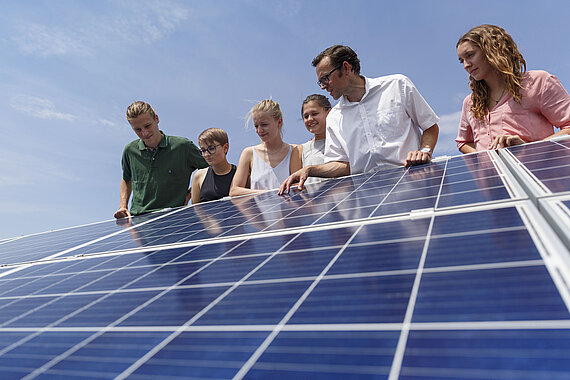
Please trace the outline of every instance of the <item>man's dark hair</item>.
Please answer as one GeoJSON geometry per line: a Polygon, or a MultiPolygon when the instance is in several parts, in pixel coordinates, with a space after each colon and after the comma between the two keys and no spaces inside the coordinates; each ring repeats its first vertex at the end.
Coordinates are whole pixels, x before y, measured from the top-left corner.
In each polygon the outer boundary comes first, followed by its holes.
{"type": "Polygon", "coordinates": [[[325,57],[329,57],[332,67],[338,67],[345,61],[351,65],[352,69],[356,74],[360,75],[360,62],[356,54],[350,47],[341,45],[335,45],[328,48],[323,51],[313,59],[312,64],[315,68],[325,57]]]}

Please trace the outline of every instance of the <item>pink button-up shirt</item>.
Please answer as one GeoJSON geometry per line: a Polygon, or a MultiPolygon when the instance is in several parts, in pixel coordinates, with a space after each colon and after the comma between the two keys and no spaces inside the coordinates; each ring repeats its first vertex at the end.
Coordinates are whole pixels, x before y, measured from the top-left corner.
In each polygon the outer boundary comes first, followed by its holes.
{"type": "Polygon", "coordinates": [[[522,81],[521,93],[522,97],[521,104],[517,103],[508,92],[493,109],[485,116],[483,120],[475,118],[470,112],[471,104],[471,95],[467,96],[464,101],[458,134],[456,140],[459,149],[466,143],[474,143],[477,151],[489,149],[490,145],[497,136],[506,134],[511,135],[517,135],[527,142],[541,140],[555,133],[553,126],[563,129],[570,127],[570,96],[555,76],[542,70],[527,72],[522,81]]]}

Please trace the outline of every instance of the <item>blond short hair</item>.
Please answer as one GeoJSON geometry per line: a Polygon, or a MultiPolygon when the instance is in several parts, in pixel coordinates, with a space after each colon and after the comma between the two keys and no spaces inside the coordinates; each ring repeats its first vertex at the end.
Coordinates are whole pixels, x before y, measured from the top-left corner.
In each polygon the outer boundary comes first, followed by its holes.
{"type": "Polygon", "coordinates": [[[130,121],[147,112],[154,120],[156,118],[156,114],[153,108],[148,103],[141,101],[136,101],[129,105],[126,112],[126,120],[130,121]]]}

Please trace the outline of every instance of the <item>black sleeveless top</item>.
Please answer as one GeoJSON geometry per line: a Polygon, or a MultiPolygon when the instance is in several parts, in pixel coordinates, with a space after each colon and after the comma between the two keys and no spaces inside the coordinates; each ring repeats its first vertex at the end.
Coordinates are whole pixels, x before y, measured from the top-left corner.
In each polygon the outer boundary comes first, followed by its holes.
{"type": "Polygon", "coordinates": [[[229,191],[231,183],[236,171],[236,166],[232,164],[230,172],[224,175],[216,175],[210,166],[208,169],[200,190],[200,202],[204,202],[219,199],[229,195],[229,191]]]}

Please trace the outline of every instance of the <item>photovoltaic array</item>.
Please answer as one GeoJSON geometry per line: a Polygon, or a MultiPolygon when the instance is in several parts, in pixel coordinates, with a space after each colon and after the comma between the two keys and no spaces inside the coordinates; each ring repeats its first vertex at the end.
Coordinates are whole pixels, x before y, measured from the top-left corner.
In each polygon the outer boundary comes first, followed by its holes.
{"type": "Polygon", "coordinates": [[[273,192],[201,204],[149,214],[128,220],[112,221],[0,241],[0,374],[2,378],[300,378],[435,378],[566,379],[570,370],[570,239],[570,139],[560,139],[469,155],[441,158],[425,166],[391,169],[309,184],[306,191],[280,197],[273,192]]]}

